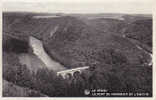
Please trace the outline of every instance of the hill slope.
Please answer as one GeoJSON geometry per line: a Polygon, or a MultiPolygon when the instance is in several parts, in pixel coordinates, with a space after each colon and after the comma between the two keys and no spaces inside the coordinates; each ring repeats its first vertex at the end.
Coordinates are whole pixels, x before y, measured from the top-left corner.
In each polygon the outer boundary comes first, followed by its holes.
{"type": "MultiPolygon", "coordinates": [[[[36,84],[38,85],[37,89],[41,89],[47,94],[51,96],[55,95],[60,96],[62,93],[64,97],[65,96],[84,96],[84,94],[81,94],[78,95],[77,90],[81,90],[81,93],[83,93],[85,88],[93,89],[104,88],[111,92],[147,92],[152,96],[152,65],[148,65],[150,55],[143,50],[139,48],[139,44],[152,45],[149,41],[141,42],[145,39],[151,41],[152,26],[150,21],[143,20],[138,22],[122,20],[107,18],[84,19],[82,20],[76,17],[70,16],[62,16],[54,18],[37,18],[31,17],[35,15],[18,15],[21,17],[11,17],[11,16],[4,18],[4,30],[3,35],[8,34],[15,37],[19,40],[23,39],[24,43],[18,44],[12,42],[8,42],[10,45],[15,44],[22,48],[21,44],[28,43],[27,38],[31,36],[41,40],[43,43],[44,48],[51,58],[56,60],[67,68],[72,68],[84,66],[89,66],[94,69],[88,72],[84,73],[81,77],[77,78],[73,78],[71,83],[67,83],[71,81],[62,80],[61,88],[55,88],[55,85],[58,86],[57,81],[55,81],[50,77],[54,74],[47,75],[48,71],[39,70],[36,83],[41,82],[41,84],[36,84]],[[135,41],[127,38],[134,35],[138,39],[136,43],[135,41]],[[72,95],[65,93],[68,89],[73,91],[72,95]],[[46,90],[52,91],[60,91],[54,95],[46,90]],[[145,27],[145,33],[141,34],[144,27],[145,27]],[[6,22],[9,17],[10,21],[6,22]],[[139,39],[143,34],[143,38],[139,39]],[[44,87],[41,85],[45,83],[44,87]],[[50,86],[52,88],[46,88],[50,86]],[[148,39],[144,38],[144,34],[146,38],[148,39]],[[67,86],[69,86],[67,90],[67,86]],[[62,92],[60,92],[62,88],[62,92]]],[[[9,57],[3,62],[4,64],[8,61],[12,65],[16,66],[13,61],[15,56],[20,55],[16,54],[9,57]]],[[[14,70],[10,65],[7,71],[4,70],[5,74],[9,74],[9,68],[14,70]]],[[[9,39],[8,37],[4,37],[4,46],[9,39]]],[[[21,50],[19,51],[22,52],[30,53],[30,49],[25,51],[21,50]]],[[[12,52],[13,54],[17,52],[14,47],[12,52]]],[[[12,79],[6,75],[4,78],[12,79]]],[[[8,54],[3,55],[4,59],[8,54]]],[[[27,46],[22,47],[27,49],[27,46]]],[[[4,68],[8,66],[3,65],[4,68]]],[[[4,53],[7,51],[5,48],[4,53]]],[[[29,76],[30,80],[32,78],[29,76]]],[[[135,19],[139,19],[138,17],[135,19]]],[[[16,42],[19,43],[19,41],[16,42]]]]}
{"type": "Polygon", "coordinates": [[[47,97],[47,96],[37,91],[32,90],[28,88],[25,88],[15,85],[12,83],[5,80],[3,80],[3,97],[47,97]]]}

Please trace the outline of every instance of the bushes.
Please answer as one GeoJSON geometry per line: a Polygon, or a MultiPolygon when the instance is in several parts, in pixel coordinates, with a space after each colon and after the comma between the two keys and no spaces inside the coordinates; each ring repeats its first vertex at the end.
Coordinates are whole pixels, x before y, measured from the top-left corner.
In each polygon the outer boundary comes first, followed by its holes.
{"type": "Polygon", "coordinates": [[[31,82],[32,78],[31,80],[32,77],[30,72],[25,65],[16,65],[10,66],[12,65],[6,65],[8,66],[4,66],[3,69],[3,78],[14,83],[24,87],[29,87],[33,84],[31,82]]]}
{"type": "Polygon", "coordinates": [[[110,92],[146,92],[150,93],[151,96],[152,94],[152,68],[148,66],[142,66],[130,65],[127,61],[125,57],[119,52],[109,49],[110,50],[105,50],[101,53],[98,55],[102,58],[97,60],[105,61],[102,63],[91,64],[91,69],[87,70],[86,70],[80,74],[75,72],[74,76],[68,79],[63,79],[60,75],[60,77],[56,76],[56,73],[45,68],[44,69],[40,69],[35,73],[31,72],[25,65],[20,65],[17,58],[16,59],[16,55],[11,54],[13,55],[11,57],[7,57],[4,59],[6,59],[11,63],[4,64],[3,67],[3,78],[8,81],[10,81],[17,85],[24,87],[28,87],[34,90],[36,90],[44,94],[52,97],[77,96],[87,96],[85,95],[84,94],[84,90],[87,89],[105,89],[109,91],[110,92]],[[108,61],[105,60],[107,59],[108,61]]]}
{"type": "Polygon", "coordinates": [[[64,81],[61,81],[64,79],[58,78],[57,78],[55,73],[51,71],[50,71],[47,69],[41,69],[37,71],[37,73],[30,72],[30,70],[24,65],[15,65],[17,66],[13,65],[14,66],[10,65],[5,66],[7,65],[3,66],[3,78],[8,81],[10,81],[17,85],[24,87],[28,87],[32,89],[37,90],[49,96],[52,96],[65,95],[65,92],[64,94],[60,94],[62,93],[60,92],[66,90],[66,86],[64,81]],[[60,90],[61,88],[62,90],[60,90]]]}
{"type": "MultiPolygon", "coordinates": [[[[72,79],[64,79],[61,77],[57,77],[55,73],[46,69],[39,69],[37,73],[33,75],[31,73],[27,72],[27,69],[21,68],[18,69],[17,72],[12,72],[16,74],[10,78],[6,80],[12,81],[15,84],[21,86],[30,88],[52,97],[77,96],[85,96],[84,94],[84,90],[87,89],[91,90],[92,89],[105,89],[109,91],[110,92],[147,92],[151,94],[152,94],[152,86],[151,69],[149,68],[145,68],[138,66],[129,66],[131,65],[120,66],[121,70],[117,65],[114,65],[110,66],[103,66],[104,68],[98,67],[96,67],[96,69],[91,71],[89,70],[71,78],[72,79]],[[105,69],[105,67],[111,67],[106,69],[105,69]],[[21,70],[23,70],[22,72],[21,74],[21,70]]],[[[10,74],[8,75],[12,75],[14,74],[10,74]]]]}
{"type": "Polygon", "coordinates": [[[42,92],[43,93],[48,95],[49,96],[55,96],[56,94],[59,95],[60,93],[59,88],[65,89],[63,88],[66,88],[62,86],[62,82],[60,78],[57,78],[55,73],[52,71],[47,70],[49,69],[40,69],[40,71],[39,69],[34,77],[34,89],[36,89],[42,92]]]}

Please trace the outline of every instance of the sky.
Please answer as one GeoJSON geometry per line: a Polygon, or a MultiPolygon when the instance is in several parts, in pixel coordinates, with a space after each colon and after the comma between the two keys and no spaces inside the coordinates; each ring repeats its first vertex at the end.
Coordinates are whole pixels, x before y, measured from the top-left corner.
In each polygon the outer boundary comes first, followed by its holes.
{"type": "Polygon", "coordinates": [[[2,10],[5,11],[16,11],[35,12],[41,12],[58,13],[127,13],[146,14],[151,14],[155,3],[152,2],[156,1],[156,0],[4,0],[2,4],[2,10]]]}

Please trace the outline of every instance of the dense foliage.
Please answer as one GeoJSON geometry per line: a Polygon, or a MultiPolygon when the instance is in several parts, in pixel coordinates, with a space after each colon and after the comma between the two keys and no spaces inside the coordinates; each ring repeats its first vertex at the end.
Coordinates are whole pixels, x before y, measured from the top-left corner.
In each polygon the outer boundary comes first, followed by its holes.
{"type": "Polygon", "coordinates": [[[148,46],[152,46],[152,25],[151,20],[143,20],[134,22],[129,24],[130,21],[114,19],[101,18],[87,19],[81,20],[74,17],[66,16],[50,19],[36,19],[32,18],[32,15],[19,14],[3,14],[4,21],[3,22],[4,37],[3,42],[3,46],[4,50],[3,55],[3,78],[6,80],[22,87],[27,87],[31,89],[36,90],[46,95],[51,96],[88,96],[84,94],[84,89],[105,89],[109,92],[148,92],[152,96],[152,66],[148,65],[149,54],[138,48],[136,44],[132,41],[130,41],[126,38],[122,36],[125,35],[137,39],[141,43],[147,44],[148,46]],[[64,79],[60,76],[56,76],[56,72],[54,72],[45,68],[40,69],[36,65],[37,73],[29,69],[28,70],[29,66],[23,65],[19,62],[18,53],[25,52],[30,53],[27,48],[28,48],[28,44],[23,38],[27,37],[30,36],[34,36],[34,37],[42,40],[46,51],[52,58],[58,61],[63,64],[67,68],[72,68],[84,66],[90,66],[91,68],[82,72],[81,74],[75,72],[74,76],[64,79]],[[51,38],[50,34],[57,25],[58,28],[51,38]],[[17,39],[9,39],[13,37],[7,37],[6,33],[11,35],[17,37],[17,39]],[[23,42],[18,40],[18,39],[23,40],[23,42]]]}
{"type": "Polygon", "coordinates": [[[107,61],[105,65],[98,64],[91,66],[91,68],[85,71],[80,74],[75,72],[74,76],[66,79],[64,79],[60,76],[56,76],[56,73],[45,68],[46,69],[40,69],[35,73],[29,70],[25,65],[20,65],[17,60],[16,62],[14,59],[11,59],[12,57],[16,57],[15,55],[11,55],[13,56],[8,58],[11,60],[12,64],[4,65],[3,70],[3,78],[8,81],[12,82],[17,85],[24,87],[28,87],[31,89],[39,91],[44,94],[50,96],[88,96],[84,94],[84,90],[87,89],[91,90],[92,89],[105,89],[109,91],[110,92],[146,92],[150,94],[149,96],[153,94],[151,93],[152,87],[152,71],[151,67],[147,66],[141,66],[129,65],[126,59],[119,54],[113,53],[112,54],[112,62],[107,61]]]}
{"type": "Polygon", "coordinates": [[[141,42],[142,43],[143,43],[151,47],[152,47],[152,20],[151,19],[148,19],[144,20],[138,20],[132,23],[126,28],[125,33],[127,37],[135,39],[141,42]]]}

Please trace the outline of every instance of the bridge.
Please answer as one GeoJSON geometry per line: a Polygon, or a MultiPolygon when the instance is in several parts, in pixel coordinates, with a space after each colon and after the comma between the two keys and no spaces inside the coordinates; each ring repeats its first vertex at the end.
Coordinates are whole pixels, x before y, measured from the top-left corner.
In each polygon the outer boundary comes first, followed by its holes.
{"type": "Polygon", "coordinates": [[[67,77],[70,73],[71,76],[73,76],[75,72],[83,73],[81,72],[87,69],[89,69],[89,66],[83,66],[85,67],[80,67],[72,69],[65,70],[57,72],[57,76],[62,76],[64,79],[67,78],[67,77]]]}

